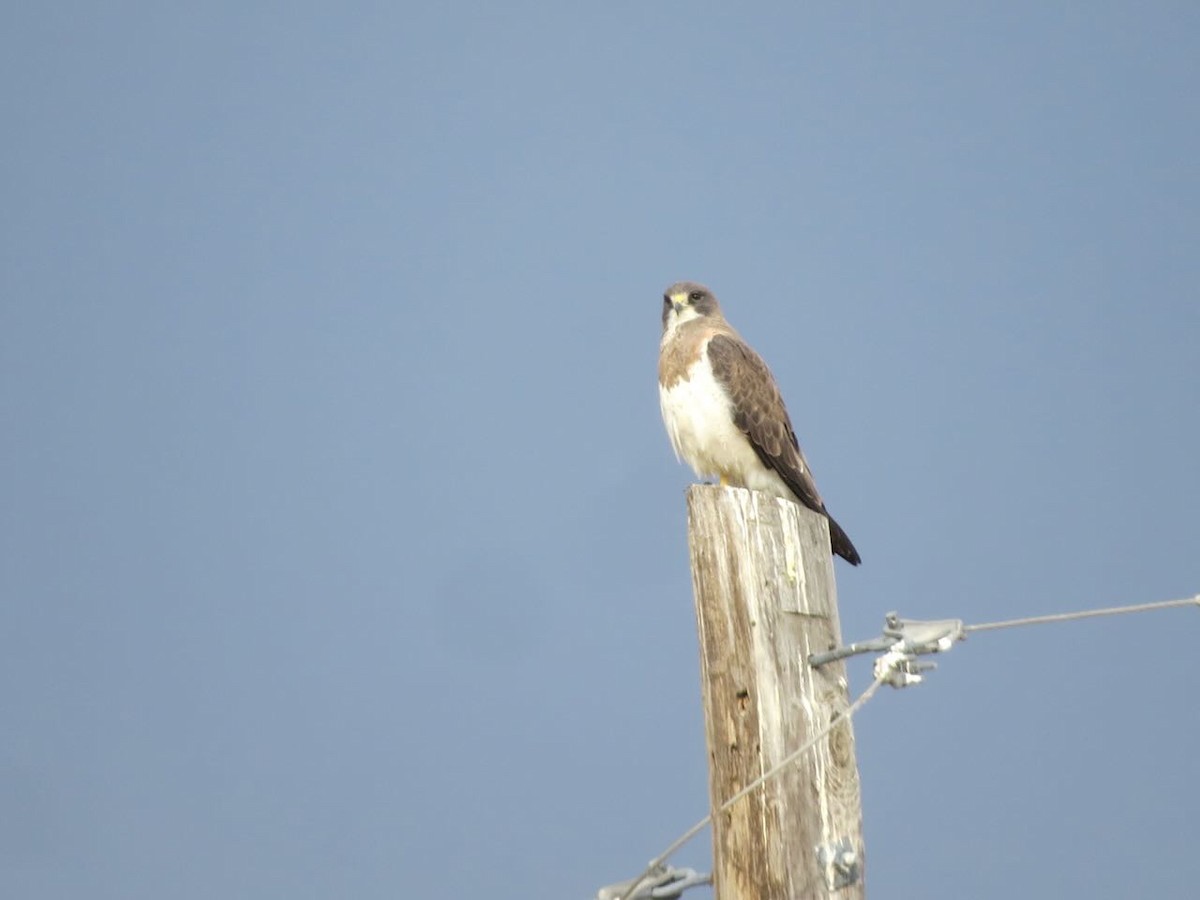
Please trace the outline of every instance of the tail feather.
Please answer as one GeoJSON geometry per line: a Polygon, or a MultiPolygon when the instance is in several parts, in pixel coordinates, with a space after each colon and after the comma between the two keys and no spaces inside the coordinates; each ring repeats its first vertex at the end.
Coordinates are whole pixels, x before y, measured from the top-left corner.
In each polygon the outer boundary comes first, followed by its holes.
{"type": "Polygon", "coordinates": [[[848,536],[838,523],[830,516],[826,515],[828,520],[831,540],[831,548],[834,554],[843,558],[852,565],[856,566],[861,563],[861,557],[848,536]]]}

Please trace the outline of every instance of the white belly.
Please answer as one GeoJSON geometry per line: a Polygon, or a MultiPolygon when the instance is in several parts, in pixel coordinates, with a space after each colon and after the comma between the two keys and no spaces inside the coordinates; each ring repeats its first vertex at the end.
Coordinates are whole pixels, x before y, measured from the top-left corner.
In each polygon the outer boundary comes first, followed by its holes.
{"type": "Polygon", "coordinates": [[[769,492],[779,496],[792,497],[792,493],[774,471],[764,466],[746,436],[734,425],[729,400],[707,365],[695,364],[686,379],[682,379],[668,389],[660,388],[660,405],[665,426],[677,457],[687,462],[700,478],[712,477],[722,479],[731,484],[769,492]]]}

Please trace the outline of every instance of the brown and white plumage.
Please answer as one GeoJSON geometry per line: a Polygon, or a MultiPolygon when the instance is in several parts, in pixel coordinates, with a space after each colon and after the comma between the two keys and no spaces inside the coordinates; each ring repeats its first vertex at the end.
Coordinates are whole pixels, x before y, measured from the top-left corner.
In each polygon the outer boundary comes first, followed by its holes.
{"type": "Polygon", "coordinates": [[[798,443],[779,388],[765,363],[726,321],[712,292],[700,284],[681,282],[671,286],[663,297],[663,327],[659,363],[660,402],[664,423],[677,456],[688,463],[699,477],[717,477],[721,483],[759,490],[799,502],[828,518],[833,552],[856,566],[862,560],[845,532],[827,512],[798,443]]]}

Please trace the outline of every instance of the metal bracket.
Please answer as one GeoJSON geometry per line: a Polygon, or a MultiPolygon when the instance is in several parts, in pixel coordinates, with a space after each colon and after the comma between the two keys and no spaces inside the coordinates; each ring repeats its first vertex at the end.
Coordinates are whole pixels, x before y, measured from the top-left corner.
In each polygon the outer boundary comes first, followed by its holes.
{"type": "Polygon", "coordinates": [[[817,858],[824,871],[827,890],[834,891],[854,884],[862,877],[861,856],[849,839],[843,838],[835,842],[823,844],[816,847],[817,858]]]}
{"type": "Polygon", "coordinates": [[[885,626],[881,637],[810,655],[808,661],[814,668],[861,653],[876,652],[884,653],[875,663],[875,674],[896,688],[918,683],[923,679],[923,672],[936,668],[936,663],[919,661],[916,657],[947,651],[956,642],[965,639],[966,633],[961,619],[928,620],[907,620],[892,612],[885,617],[885,626]]]}
{"type": "Polygon", "coordinates": [[[626,895],[637,879],[627,880],[603,887],[597,892],[596,900],[674,900],[680,897],[684,890],[697,885],[712,884],[712,873],[701,874],[690,868],[679,869],[665,864],[660,864],[649,874],[644,876],[634,892],[626,895]]]}

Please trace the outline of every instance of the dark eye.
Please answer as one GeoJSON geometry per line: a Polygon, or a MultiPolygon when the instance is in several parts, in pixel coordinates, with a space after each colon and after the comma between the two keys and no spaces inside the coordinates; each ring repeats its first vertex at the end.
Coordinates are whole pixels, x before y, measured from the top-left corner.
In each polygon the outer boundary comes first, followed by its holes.
{"type": "Polygon", "coordinates": [[[667,306],[671,304],[670,296],[664,293],[663,300],[664,306],[667,306]]]}
{"type": "Polygon", "coordinates": [[[698,291],[694,291],[689,294],[689,301],[693,303],[699,302],[702,298],[702,293],[698,291]]]}

